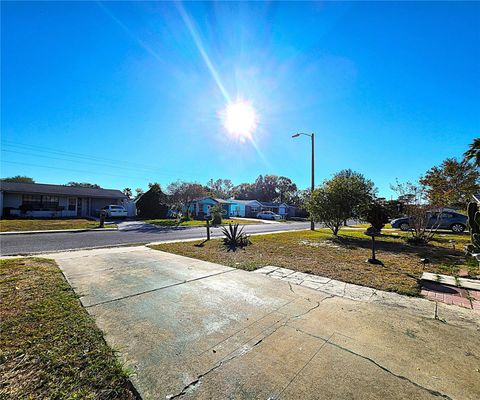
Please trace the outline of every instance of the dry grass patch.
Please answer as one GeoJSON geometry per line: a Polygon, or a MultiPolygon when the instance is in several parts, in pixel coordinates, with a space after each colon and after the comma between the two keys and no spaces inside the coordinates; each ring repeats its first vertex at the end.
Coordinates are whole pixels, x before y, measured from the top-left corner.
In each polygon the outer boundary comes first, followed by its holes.
{"type": "Polygon", "coordinates": [[[472,276],[480,273],[477,266],[466,266],[463,251],[458,248],[468,241],[468,235],[454,235],[457,241],[455,251],[449,235],[440,236],[428,246],[410,246],[403,239],[404,233],[387,234],[377,239],[377,258],[384,262],[383,266],[369,264],[365,262],[370,256],[371,240],[360,231],[346,230],[342,231],[338,238],[333,238],[329,230],[318,230],[314,232],[306,231],[256,236],[251,237],[251,245],[235,251],[227,251],[220,240],[212,240],[201,247],[195,246],[196,242],[171,243],[151,246],[156,249],[242,269],[251,270],[268,265],[283,267],[327,277],[347,282],[408,295],[419,295],[420,289],[418,281],[424,269],[420,259],[426,257],[431,260],[424,270],[429,272],[457,274],[461,268],[468,270],[472,276]]]}
{"type": "MultiPolygon", "coordinates": [[[[14,220],[7,219],[5,220],[0,220],[0,232],[23,231],[48,230],[75,229],[90,229],[99,227],[99,223],[95,221],[91,221],[86,219],[44,219],[46,220],[38,219],[20,219],[14,220]]],[[[106,227],[110,227],[107,224],[106,227]]]]}
{"type": "Polygon", "coordinates": [[[0,260],[0,316],[2,323],[0,342],[0,398],[23,399],[135,399],[126,373],[115,357],[114,353],[105,343],[101,332],[79,302],[73,291],[54,262],[50,260],[34,258],[0,260]]]}

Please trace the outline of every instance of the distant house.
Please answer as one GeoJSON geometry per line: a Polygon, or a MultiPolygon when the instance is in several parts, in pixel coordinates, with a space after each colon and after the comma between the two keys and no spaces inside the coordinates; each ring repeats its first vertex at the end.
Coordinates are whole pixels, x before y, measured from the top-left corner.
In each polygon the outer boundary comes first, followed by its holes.
{"type": "Polygon", "coordinates": [[[188,210],[191,215],[196,218],[202,219],[206,216],[210,215],[210,209],[214,206],[220,204],[222,207],[225,216],[231,216],[231,203],[227,200],[217,198],[209,197],[204,197],[195,200],[191,203],[188,210]]]}
{"type": "Polygon", "coordinates": [[[271,211],[283,217],[291,216],[295,216],[295,207],[289,205],[285,203],[260,202],[262,206],[262,211],[271,211]]]}
{"type": "Polygon", "coordinates": [[[130,210],[128,197],[119,190],[109,189],[78,187],[58,185],[30,183],[0,182],[0,216],[4,217],[9,216],[36,217],[56,217],[60,218],[69,217],[85,217],[94,216],[98,210],[107,205],[113,204],[126,206],[127,210],[130,210]]]}
{"type": "Polygon", "coordinates": [[[193,201],[189,209],[190,214],[196,218],[203,219],[205,216],[210,214],[210,209],[215,205],[220,204],[224,211],[224,215],[230,217],[247,217],[254,218],[260,211],[272,211],[286,218],[287,217],[295,216],[296,208],[284,203],[274,203],[262,202],[255,200],[243,200],[231,199],[227,200],[210,197],[205,197],[193,201]]]}
{"type": "Polygon", "coordinates": [[[231,212],[230,216],[239,217],[256,217],[258,212],[262,211],[262,205],[259,201],[255,200],[242,200],[232,199],[228,200],[231,204],[231,212]]]}

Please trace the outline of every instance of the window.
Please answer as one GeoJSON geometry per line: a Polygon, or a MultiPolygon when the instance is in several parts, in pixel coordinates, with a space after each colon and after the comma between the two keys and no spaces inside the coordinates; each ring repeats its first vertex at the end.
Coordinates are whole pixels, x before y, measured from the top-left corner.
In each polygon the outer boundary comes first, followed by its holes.
{"type": "Polygon", "coordinates": [[[45,195],[47,196],[42,196],[42,207],[45,208],[54,208],[58,207],[59,203],[59,198],[56,196],[51,196],[45,195]]]}
{"type": "Polygon", "coordinates": [[[27,205],[36,206],[40,206],[42,201],[42,196],[40,195],[23,195],[23,204],[27,205]]]}
{"type": "Polygon", "coordinates": [[[68,210],[71,211],[75,211],[76,209],[76,198],[71,197],[69,198],[68,199],[68,210]]]}
{"type": "Polygon", "coordinates": [[[444,211],[441,215],[442,220],[443,219],[446,219],[453,218],[453,214],[445,212],[444,211]]]}
{"type": "Polygon", "coordinates": [[[24,204],[21,204],[31,210],[54,210],[58,208],[59,204],[59,196],[39,195],[23,195],[22,199],[24,204]]]}

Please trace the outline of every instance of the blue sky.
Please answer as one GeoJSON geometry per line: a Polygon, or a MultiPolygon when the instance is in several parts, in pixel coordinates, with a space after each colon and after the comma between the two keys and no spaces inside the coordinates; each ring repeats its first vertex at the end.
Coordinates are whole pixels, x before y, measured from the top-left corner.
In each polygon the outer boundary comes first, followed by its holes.
{"type": "Polygon", "coordinates": [[[235,184],[253,180],[260,174],[287,175],[302,188],[309,186],[309,138],[290,139],[296,131],[315,132],[317,183],[343,168],[355,169],[374,181],[384,196],[391,196],[389,185],[396,180],[414,179],[447,157],[460,156],[480,130],[480,3],[443,2],[401,3],[265,3],[51,2],[2,2],[1,53],[1,177],[25,174],[39,182],[56,183],[87,181],[114,188],[146,188],[149,181],[165,184],[178,179],[206,182],[211,178],[230,178],[235,184]],[[237,141],[227,134],[219,116],[228,101],[247,100],[256,110],[259,125],[249,141],[237,141]]]}

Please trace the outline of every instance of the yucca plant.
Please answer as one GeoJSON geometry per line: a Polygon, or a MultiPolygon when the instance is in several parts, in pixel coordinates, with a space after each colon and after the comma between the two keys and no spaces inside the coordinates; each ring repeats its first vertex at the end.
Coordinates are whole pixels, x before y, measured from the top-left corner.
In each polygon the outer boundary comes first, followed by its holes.
{"type": "Polygon", "coordinates": [[[222,227],[222,231],[225,236],[223,240],[225,245],[231,248],[242,247],[246,246],[251,243],[247,235],[243,231],[243,227],[239,228],[239,224],[229,224],[228,227],[222,227]]]}

